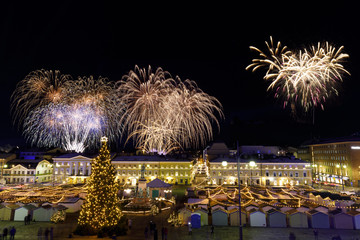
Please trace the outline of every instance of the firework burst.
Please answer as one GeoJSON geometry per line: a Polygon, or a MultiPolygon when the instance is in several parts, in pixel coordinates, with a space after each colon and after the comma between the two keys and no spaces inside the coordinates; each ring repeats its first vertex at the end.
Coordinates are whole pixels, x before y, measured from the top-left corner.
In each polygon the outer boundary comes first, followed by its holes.
{"type": "MultiPolygon", "coordinates": [[[[116,91],[115,84],[106,78],[99,77],[98,79],[94,79],[92,75],[89,77],[79,77],[77,80],[69,81],[65,84],[67,90],[68,90],[66,103],[74,104],[92,109],[92,113],[107,120],[102,122],[102,127],[103,131],[98,134],[103,134],[104,136],[108,136],[110,141],[115,141],[121,132],[122,127],[120,123],[124,110],[124,106],[117,96],[116,91]]],[[[96,138],[100,139],[101,135],[96,138]]]]}
{"type": "Polygon", "coordinates": [[[214,121],[219,129],[219,124],[216,113],[221,117],[223,116],[220,102],[215,98],[203,92],[194,81],[188,80],[182,81],[177,76],[176,81],[177,85],[173,88],[171,93],[165,96],[164,107],[166,114],[172,121],[172,125],[181,130],[181,134],[178,134],[179,141],[183,147],[190,147],[192,146],[196,148],[205,145],[208,140],[212,139],[213,135],[212,130],[212,124],[214,121]]]}
{"type": "Polygon", "coordinates": [[[59,71],[50,71],[40,70],[32,72],[23,80],[18,85],[12,96],[12,103],[14,119],[20,118],[19,123],[21,123],[25,137],[31,144],[41,147],[62,147],[67,150],[79,152],[83,152],[86,148],[90,148],[98,145],[100,137],[106,135],[109,139],[114,140],[119,136],[121,128],[119,124],[123,112],[122,105],[116,95],[115,86],[105,78],[94,79],[93,77],[85,77],[74,80],[68,75],[61,75],[59,71]]]}
{"type": "Polygon", "coordinates": [[[14,119],[14,122],[19,121],[19,127],[30,111],[31,111],[35,108],[46,105],[50,103],[58,103],[62,102],[65,95],[65,90],[64,83],[69,80],[71,80],[71,76],[61,74],[59,70],[51,71],[43,70],[37,70],[30,73],[21,81],[18,83],[16,88],[11,97],[12,104],[11,107],[14,119]]]}
{"type": "Polygon", "coordinates": [[[212,138],[212,128],[211,123],[214,122],[219,125],[216,115],[216,113],[223,117],[220,102],[215,98],[210,96],[199,89],[194,81],[187,80],[183,82],[179,77],[173,79],[169,73],[159,68],[153,73],[150,66],[147,71],[136,66],[134,71],[130,71],[129,74],[125,75],[119,83],[118,91],[120,97],[125,104],[126,108],[123,120],[125,127],[129,133],[128,138],[136,139],[137,147],[149,152],[167,153],[178,148],[197,147],[203,145],[212,138]]]}
{"type": "Polygon", "coordinates": [[[139,123],[145,124],[145,122],[154,122],[158,119],[161,119],[163,114],[161,107],[164,98],[168,93],[170,89],[172,79],[168,72],[166,72],[159,68],[153,73],[150,66],[147,71],[145,69],[141,69],[137,66],[135,66],[135,70],[129,72],[129,74],[123,76],[121,81],[118,82],[118,96],[125,105],[126,112],[123,116],[124,125],[129,132],[133,132],[139,127],[139,123]]]}
{"type": "Polygon", "coordinates": [[[270,43],[266,42],[268,55],[257,48],[251,46],[250,49],[258,52],[261,58],[257,59],[253,59],[253,63],[246,67],[247,70],[251,69],[255,71],[260,68],[266,68],[267,70],[264,79],[270,82],[268,90],[274,90],[276,98],[282,98],[284,103],[284,108],[288,104],[300,104],[305,111],[318,106],[322,108],[324,103],[333,95],[337,95],[339,86],[343,79],[343,74],[351,74],[343,67],[342,63],[350,56],[342,52],[344,47],[337,49],[327,42],[323,44],[319,43],[315,46],[295,52],[289,51],[286,46],[282,47],[280,41],[275,45],[270,36],[270,43]]]}
{"type": "Polygon", "coordinates": [[[30,112],[24,123],[24,133],[25,137],[32,145],[36,145],[40,147],[62,147],[66,150],[79,152],[83,152],[86,148],[98,142],[99,138],[105,131],[104,127],[106,120],[103,116],[97,113],[90,106],[73,104],[73,105],[56,104],[50,103],[51,104],[36,108],[30,112]]]}

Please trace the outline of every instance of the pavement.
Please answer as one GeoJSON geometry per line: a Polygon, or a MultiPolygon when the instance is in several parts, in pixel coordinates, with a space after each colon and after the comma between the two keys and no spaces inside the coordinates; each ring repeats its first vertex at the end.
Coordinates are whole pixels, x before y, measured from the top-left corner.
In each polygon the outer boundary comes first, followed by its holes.
{"type": "MultiPolygon", "coordinates": [[[[68,235],[73,232],[76,226],[77,216],[78,218],[78,213],[74,214],[67,214],[66,221],[62,223],[55,224],[50,222],[31,222],[30,225],[25,225],[23,221],[0,221],[0,234],[2,234],[5,227],[9,229],[14,226],[16,230],[15,239],[18,240],[38,240],[37,234],[40,227],[41,227],[44,234],[45,229],[53,227],[53,231],[54,239],[58,240],[59,239],[67,239],[68,235]]],[[[7,239],[10,239],[9,234],[7,239]]]]}
{"type": "MultiPolygon", "coordinates": [[[[211,234],[211,226],[204,226],[199,229],[193,229],[192,235],[188,235],[188,226],[174,227],[167,223],[167,218],[170,213],[170,209],[156,216],[132,215],[128,215],[128,218],[132,219],[132,228],[126,236],[122,236],[115,238],[118,240],[144,240],[145,238],[144,231],[145,227],[149,225],[150,220],[156,223],[158,230],[158,240],[161,240],[161,227],[163,226],[168,228],[168,240],[203,240],[207,239],[216,240],[239,240],[238,227],[232,227],[228,226],[224,227],[216,226],[214,229],[214,234],[211,234]]],[[[261,239],[268,240],[276,240],[289,239],[290,232],[294,233],[296,237],[296,240],[310,240],[315,239],[313,233],[313,229],[276,228],[257,228],[243,227],[243,240],[257,240],[261,239]]],[[[330,240],[333,236],[340,235],[342,240],[351,240],[360,239],[360,230],[347,230],[325,229],[318,229],[319,234],[318,239],[321,240],[330,240]]],[[[86,237],[74,236],[74,240],[96,239],[96,237],[86,237]]],[[[154,239],[153,234],[147,239],[150,240],[154,239]]],[[[107,240],[111,238],[103,238],[107,240]]]]}
{"type": "MultiPolygon", "coordinates": [[[[158,240],[161,240],[161,226],[168,227],[168,240],[202,240],[206,239],[217,240],[223,239],[230,240],[239,240],[238,227],[223,227],[215,226],[214,234],[211,234],[210,226],[204,226],[199,229],[193,229],[192,235],[189,235],[187,226],[178,227],[174,227],[167,223],[167,218],[170,214],[170,210],[166,210],[156,216],[146,215],[128,215],[128,218],[132,219],[132,228],[126,236],[122,236],[115,238],[118,240],[145,240],[144,229],[148,225],[150,220],[156,223],[158,230],[158,240]]],[[[43,229],[54,227],[54,240],[67,239],[69,235],[76,227],[77,214],[68,214],[66,222],[55,224],[47,222],[33,222],[29,225],[25,225],[21,222],[0,221],[0,233],[2,233],[3,228],[13,226],[17,229],[15,240],[36,240],[39,227],[43,229]]],[[[315,239],[313,233],[313,229],[276,228],[257,228],[243,227],[243,240],[256,240],[260,239],[269,240],[276,240],[289,239],[289,233],[292,232],[296,235],[296,240],[302,239],[309,240],[315,239]]],[[[360,230],[347,230],[325,229],[319,229],[319,240],[329,240],[338,234],[341,236],[342,240],[351,240],[360,239],[360,230]]],[[[96,236],[74,236],[70,239],[76,240],[97,239],[96,236]]],[[[154,239],[152,234],[147,240],[154,239]]],[[[108,237],[102,239],[111,239],[108,237]]]]}

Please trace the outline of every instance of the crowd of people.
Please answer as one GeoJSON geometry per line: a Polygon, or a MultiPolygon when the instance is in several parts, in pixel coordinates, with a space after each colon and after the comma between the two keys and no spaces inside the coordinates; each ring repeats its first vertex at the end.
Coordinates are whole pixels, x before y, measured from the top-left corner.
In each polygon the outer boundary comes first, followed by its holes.
{"type": "MultiPolygon", "coordinates": [[[[155,223],[152,221],[149,222],[149,226],[150,227],[146,226],[144,232],[145,240],[151,240],[152,235],[154,240],[159,240],[158,233],[159,235],[158,230],[155,223]]],[[[168,228],[163,226],[161,229],[161,240],[167,240],[168,232],[168,228]]]]}
{"type": "Polygon", "coordinates": [[[52,226],[49,230],[49,228],[45,228],[44,230],[40,227],[38,230],[37,237],[38,235],[38,240],[53,240],[53,228],[52,226]]]}
{"type": "MultiPolygon", "coordinates": [[[[1,231],[0,229],[0,240],[15,240],[16,230],[17,229],[13,226],[9,226],[11,227],[6,227],[1,231]]],[[[40,227],[37,234],[38,240],[53,240],[53,227],[49,228],[45,228],[44,230],[40,227]]],[[[25,223],[26,225],[31,224],[26,221],[25,223]]]]}

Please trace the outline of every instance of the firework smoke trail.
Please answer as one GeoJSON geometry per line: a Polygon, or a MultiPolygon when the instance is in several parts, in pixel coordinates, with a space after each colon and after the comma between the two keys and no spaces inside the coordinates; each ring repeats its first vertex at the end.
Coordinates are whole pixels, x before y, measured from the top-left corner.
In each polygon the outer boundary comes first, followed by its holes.
{"type": "Polygon", "coordinates": [[[214,122],[219,125],[216,117],[216,113],[223,117],[220,103],[216,98],[212,97],[201,91],[193,81],[187,80],[183,82],[178,77],[173,79],[169,73],[159,68],[153,73],[150,66],[147,71],[136,66],[135,70],[124,76],[118,84],[118,89],[119,95],[126,107],[126,111],[123,118],[124,126],[129,133],[128,138],[132,138],[136,140],[137,146],[148,152],[167,153],[175,149],[192,146],[196,147],[204,145],[206,141],[212,138],[212,128],[211,123],[214,122]]]}
{"type": "Polygon", "coordinates": [[[119,123],[123,112],[123,107],[116,95],[115,86],[105,78],[94,79],[92,76],[88,78],[85,77],[74,80],[68,75],[60,75],[59,71],[50,71],[40,70],[32,72],[23,80],[18,85],[12,96],[12,104],[15,121],[20,117],[19,123],[23,123],[22,126],[25,137],[31,144],[41,147],[57,147],[61,146],[67,150],[82,152],[88,147],[97,146],[101,136],[107,135],[110,140],[115,140],[120,133],[121,127],[119,123]]]}
{"type": "Polygon", "coordinates": [[[324,102],[334,94],[337,95],[340,84],[343,80],[342,76],[345,74],[351,74],[341,65],[350,55],[343,53],[343,46],[336,50],[336,48],[327,42],[323,44],[318,43],[317,47],[313,46],[309,49],[305,49],[295,52],[287,50],[287,47],[281,47],[280,41],[275,46],[270,36],[270,44],[266,41],[267,49],[270,54],[266,54],[257,48],[251,46],[250,49],[258,52],[261,58],[257,59],[253,59],[253,63],[245,69],[254,71],[260,68],[267,68],[264,79],[271,82],[267,90],[275,90],[275,98],[283,98],[284,103],[284,107],[289,103],[299,103],[306,112],[311,108],[319,106],[323,107],[324,102]]]}

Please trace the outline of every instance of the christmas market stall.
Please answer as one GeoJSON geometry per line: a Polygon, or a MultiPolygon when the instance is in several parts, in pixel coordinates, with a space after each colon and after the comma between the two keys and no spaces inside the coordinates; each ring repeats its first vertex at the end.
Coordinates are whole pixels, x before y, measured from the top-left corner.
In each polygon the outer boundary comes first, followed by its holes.
{"type": "Polygon", "coordinates": [[[353,218],[354,228],[356,229],[360,229],[360,212],[358,211],[353,211],[355,210],[347,212],[347,214],[351,215],[353,218]]]}
{"type": "Polygon", "coordinates": [[[201,218],[201,226],[208,225],[208,211],[204,209],[200,208],[198,209],[197,209],[193,212],[199,214],[200,214],[201,218]]]}
{"type": "Polygon", "coordinates": [[[33,220],[38,221],[36,222],[45,221],[50,221],[50,219],[52,216],[56,211],[51,205],[46,205],[41,207],[40,207],[34,210],[33,211],[33,220]]]}
{"type": "Polygon", "coordinates": [[[328,229],[330,228],[329,215],[325,213],[314,210],[309,210],[311,211],[307,211],[308,217],[311,225],[310,226],[315,229],[328,229]]]}
{"type": "Polygon", "coordinates": [[[255,209],[251,209],[249,212],[249,222],[251,227],[266,227],[267,225],[266,220],[266,216],[264,212],[260,210],[255,209]]]}
{"type": "Polygon", "coordinates": [[[149,190],[150,198],[154,198],[161,197],[168,199],[170,199],[172,194],[172,185],[165,182],[157,178],[155,178],[155,179],[145,185],[150,189],[149,190]]]}
{"type": "Polygon", "coordinates": [[[296,209],[293,209],[286,212],[286,215],[287,213],[289,227],[296,228],[308,228],[308,219],[306,213],[297,211],[296,209]]]}
{"type": "Polygon", "coordinates": [[[217,226],[227,226],[228,224],[228,216],[227,211],[222,209],[223,208],[218,208],[214,211],[212,211],[212,225],[217,226]]]}
{"type": "Polygon", "coordinates": [[[15,210],[14,217],[14,221],[24,221],[24,218],[29,215],[33,216],[33,210],[37,209],[36,208],[36,207],[30,204],[28,204],[16,209],[15,210]]]}
{"type": "Polygon", "coordinates": [[[68,197],[64,198],[60,201],[57,203],[66,207],[67,207],[66,212],[68,213],[72,213],[77,212],[81,210],[81,206],[83,203],[83,199],[82,199],[78,197],[68,197]]]}
{"type": "Polygon", "coordinates": [[[330,226],[335,229],[354,229],[353,218],[354,217],[346,213],[343,213],[341,210],[337,209],[329,212],[330,220],[330,226]]]}
{"type": "Polygon", "coordinates": [[[178,212],[178,218],[180,222],[180,224],[184,225],[183,224],[187,225],[188,223],[189,221],[190,223],[191,210],[187,209],[189,208],[183,207],[185,208],[181,208],[178,212]]]}
{"type": "Polygon", "coordinates": [[[268,222],[268,226],[271,227],[283,227],[283,228],[287,227],[286,220],[286,214],[274,209],[271,209],[266,212],[268,222]]]}
{"type": "Polygon", "coordinates": [[[12,204],[4,206],[2,203],[0,206],[0,220],[7,221],[12,221],[14,218],[14,213],[15,209],[19,208],[21,206],[12,204]]]}
{"type": "MultiPolygon", "coordinates": [[[[239,226],[239,212],[238,208],[234,208],[229,211],[230,221],[230,226],[239,226]]],[[[243,211],[241,211],[241,220],[242,226],[245,226],[247,222],[246,213],[243,211]]]]}

